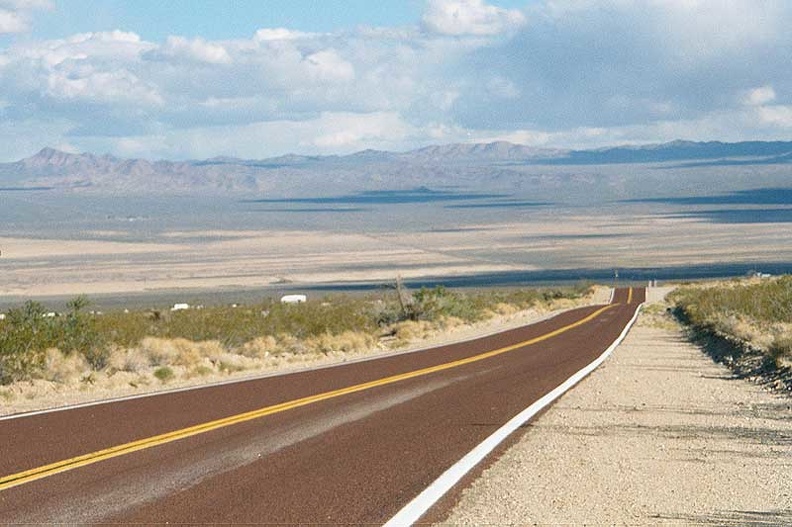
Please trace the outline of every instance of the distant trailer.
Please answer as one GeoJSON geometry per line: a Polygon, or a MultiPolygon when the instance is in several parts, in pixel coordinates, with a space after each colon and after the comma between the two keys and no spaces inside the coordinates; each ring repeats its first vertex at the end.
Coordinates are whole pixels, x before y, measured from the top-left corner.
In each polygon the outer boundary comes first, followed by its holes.
{"type": "Polygon", "coordinates": [[[187,310],[190,308],[189,304],[185,303],[175,303],[170,310],[173,311],[187,310]]]}
{"type": "Polygon", "coordinates": [[[307,296],[300,294],[294,294],[290,295],[286,295],[280,298],[280,303],[290,304],[305,303],[307,300],[307,296]]]}

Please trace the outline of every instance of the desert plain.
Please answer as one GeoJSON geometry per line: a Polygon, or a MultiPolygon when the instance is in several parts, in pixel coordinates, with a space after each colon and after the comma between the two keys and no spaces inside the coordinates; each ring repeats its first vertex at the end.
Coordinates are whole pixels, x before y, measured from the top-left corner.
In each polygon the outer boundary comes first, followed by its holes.
{"type": "Polygon", "coordinates": [[[546,270],[566,271],[566,281],[594,280],[621,268],[623,278],[629,278],[629,269],[656,269],[655,275],[664,278],[664,270],[730,265],[761,270],[792,261],[792,248],[784,223],[722,223],[692,218],[642,214],[632,215],[570,211],[566,213],[535,213],[523,221],[467,225],[458,229],[429,229],[418,231],[348,232],[329,230],[246,230],[166,231],[149,240],[127,240],[123,232],[85,232],[67,239],[0,236],[2,271],[0,294],[4,304],[22,299],[79,295],[116,295],[173,292],[175,302],[185,294],[216,289],[237,290],[261,289],[283,291],[324,284],[371,284],[392,282],[397,275],[407,279],[431,279],[441,283],[447,278],[483,275],[513,276],[516,283],[523,272],[538,274],[546,270]]]}

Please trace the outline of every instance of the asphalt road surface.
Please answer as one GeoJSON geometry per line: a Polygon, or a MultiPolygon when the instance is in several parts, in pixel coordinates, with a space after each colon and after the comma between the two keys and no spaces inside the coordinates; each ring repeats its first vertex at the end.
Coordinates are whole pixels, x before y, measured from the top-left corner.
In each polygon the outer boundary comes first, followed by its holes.
{"type": "Polygon", "coordinates": [[[595,359],[619,336],[646,295],[643,289],[617,289],[611,305],[578,308],[539,323],[466,342],[350,364],[223,385],[0,420],[0,523],[96,522],[341,524],[383,524],[445,471],[501,425],[595,359]]]}

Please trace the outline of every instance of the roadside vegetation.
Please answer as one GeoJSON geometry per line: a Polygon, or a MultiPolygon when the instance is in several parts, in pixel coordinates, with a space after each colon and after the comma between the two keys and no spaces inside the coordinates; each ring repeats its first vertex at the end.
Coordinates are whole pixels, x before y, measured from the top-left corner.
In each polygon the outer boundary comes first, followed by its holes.
{"type": "Polygon", "coordinates": [[[710,352],[717,360],[726,363],[747,376],[762,376],[789,387],[792,370],[792,275],[780,277],[719,282],[713,285],[695,285],[679,288],[670,295],[669,300],[673,303],[675,315],[692,329],[694,335],[710,352]]]}
{"type": "MultiPolygon", "coordinates": [[[[329,357],[341,360],[349,356],[380,350],[396,349],[450,328],[528,309],[545,310],[579,301],[592,291],[587,285],[579,287],[501,291],[459,292],[440,287],[411,292],[387,291],[366,297],[337,295],[298,304],[286,304],[271,300],[252,305],[209,307],[200,309],[120,311],[99,314],[89,311],[90,300],[82,295],[70,302],[67,313],[55,316],[38,303],[31,301],[9,311],[0,323],[0,385],[27,383],[76,384],[86,389],[98,382],[135,388],[212,375],[223,375],[241,371],[267,369],[329,357]]],[[[0,397],[10,398],[10,391],[0,389],[0,397]]]]}

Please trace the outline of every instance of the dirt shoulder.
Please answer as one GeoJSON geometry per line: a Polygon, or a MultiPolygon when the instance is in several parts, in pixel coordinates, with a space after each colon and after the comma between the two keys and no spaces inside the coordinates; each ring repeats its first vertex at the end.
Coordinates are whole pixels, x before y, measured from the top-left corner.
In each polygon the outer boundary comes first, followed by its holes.
{"type": "Polygon", "coordinates": [[[734,525],[792,525],[792,481],[789,477],[792,457],[792,400],[768,393],[755,384],[735,379],[728,369],[715,363],[686,341],[679,327],[649,308],[609,360],[532,424],[523,437],[466,490],[446,522],[452,525],[559,524],[637,524],[680,523],[734,525]]]}

